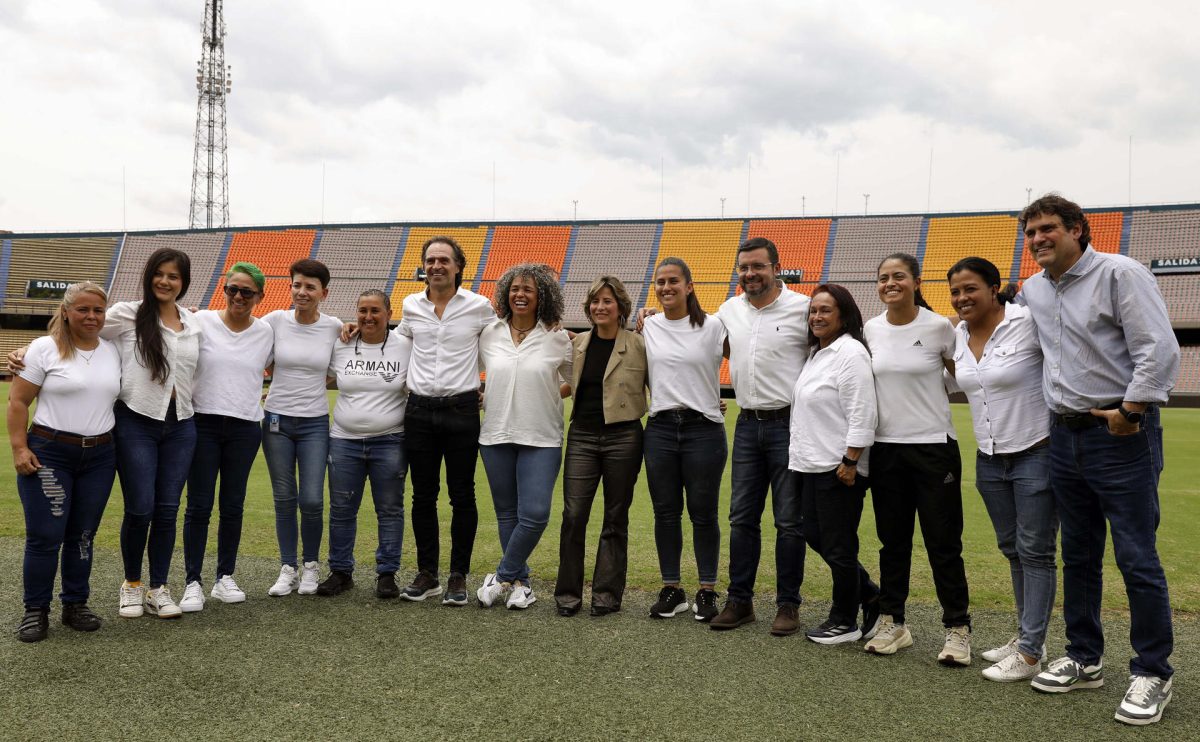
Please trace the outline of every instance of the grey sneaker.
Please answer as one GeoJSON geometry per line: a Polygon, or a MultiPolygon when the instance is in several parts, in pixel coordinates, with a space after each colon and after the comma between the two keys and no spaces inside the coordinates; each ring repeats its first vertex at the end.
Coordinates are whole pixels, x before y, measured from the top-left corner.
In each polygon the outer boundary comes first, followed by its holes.
{"type": "Polygon", "coordinates": [[[1151,676],[1139,676],[1135,675],[1130,678],[1131,684],[1114,717],[1118,721],[1132,725],[1148,725],[1159,721],[1164,710],[1172,698],[1172,680],[1151,676]]]}
{"type": "Polygon", "coordinates": [[[1079,688],[1098,688],[1104,685],[1102,663],[1090,666],[1084,666],[1069,657],[1062,657],[1050,663],[1046,670],[1038,674],[1030,683],[1035,690],[1048,693],[1063,693],[1079,688]]]}
{"type": "Polygon", "coordinates": [[[429,597],[436,596],[442,594],[442,588],[436,576],[430,572],[421,570],[407,587],[402,592],[401,597],[410,601],[422,601],[429,597]]]}

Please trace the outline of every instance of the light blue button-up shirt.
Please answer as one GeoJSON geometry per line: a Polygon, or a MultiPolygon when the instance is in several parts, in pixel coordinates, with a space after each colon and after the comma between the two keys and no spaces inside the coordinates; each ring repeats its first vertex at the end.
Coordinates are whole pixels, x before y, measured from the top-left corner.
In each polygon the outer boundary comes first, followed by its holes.
{"type": "Polygon", "coordinates": [[[1047,405],[1058,414],[1078,413],[1124,401],[1165,404],[1175,383],[1180,361],[1180,348],[1171,327],[1165,303],[1152,274],[1141,263],[1121,255],[1099,253],[1087,247],[1078,261],[1055,282],[1043,271],[1026,280],[1017,300],[1029,307],[1036,324],[1044,355],[1042,388],[1047,405]]]}

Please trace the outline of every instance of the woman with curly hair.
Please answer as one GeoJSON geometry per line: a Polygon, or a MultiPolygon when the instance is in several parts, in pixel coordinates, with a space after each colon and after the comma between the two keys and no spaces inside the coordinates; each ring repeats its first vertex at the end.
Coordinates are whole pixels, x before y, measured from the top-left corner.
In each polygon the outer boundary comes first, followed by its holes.
{"type": "Polygon", "coordinates": [[[563,314],[563,300],[557,279],[548,266],[528,263],[512,266],[497,283],[494,302],[499,319],[480,334],[479,349],[487,380],[483,401],[484,415],[478,443],[492,494],[503,555],[494,573],[489,573],[476,593],[482,607],[489,607],[506,594],[508,609],[524,609],[536,601],[530,584],[527,560],[547,526],[554,484],[560,467],[563,435],[562,385],[571,381],[572,345],[566,332],[558,327],[563,314]]]}

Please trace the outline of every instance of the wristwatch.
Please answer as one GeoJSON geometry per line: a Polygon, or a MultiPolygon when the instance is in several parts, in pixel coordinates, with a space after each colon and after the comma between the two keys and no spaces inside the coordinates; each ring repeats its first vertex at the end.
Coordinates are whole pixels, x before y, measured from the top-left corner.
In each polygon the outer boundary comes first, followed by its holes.
{"type": "Polygon", "coordinates": [[[1118,410],[1122,416],[1128,423],[1136,425],[1142,423],[1143,413],[1139,412],[1134,412],[1126,409],[1123,404],[1118,406],[1118,410]]]}
{"type": "Polygon", "coordinates": [[[843,456],[842,463],[845,466],[852,468],[858,466],[858,460],[851,459],[847,456],[843,456]]]}

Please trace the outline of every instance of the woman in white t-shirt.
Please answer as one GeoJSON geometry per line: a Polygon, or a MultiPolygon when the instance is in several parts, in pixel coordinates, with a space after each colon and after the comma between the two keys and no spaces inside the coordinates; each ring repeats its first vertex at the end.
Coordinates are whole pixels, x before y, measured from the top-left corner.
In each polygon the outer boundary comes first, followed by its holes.
{"type": "Polygon", "coordinates": [[[328,296],[329,270],[322,262],[304,258],[290,265],[292,310],[276,310],[262,318],[274,331],[274,362],[271,385],[264,405],[262,449],[271,479],[281,566],[280,574],[268,594],[275,597],[289,595],[294,589],[303,595],[316,594],[319,575],[319,555],[324,525],[324,482],[329,442],[329,405],[325,387],[329,360],[343,324],[337,318],[320,313],[320,303],[328,296]],[[298,546],[302,546],[302,561],[298,561],[298,546]],[[297,530],[297,510],[301,518],[297,530]]]}
{"type": "Polygon", "coordinates": [[[871,489],[880,546],[880,609],[882,616],[877,634],[865,647],[868,652],[887,656],[912,644],[912,636],[904,621],[911,566],[914,518],[918,518],[946,628],[946,639],[937,660],[946,665],[967,665],[971,662],[969,596],[962,554],[961,462],[944,381],[944,369],[953,373],[954,330],[949,320],[930,310],[920,293],[920,269],[915,256],[898,252],[883,259],[877,272],[877,289],[886,312],[865,322],[865,336],[871,349],[878,405],[878,421],[871,456],[871,489]]]}
{"type": "Polygon", "coordinates": [[[688,598],[681,585],[682,517],[685,501],[692,525],[699,589],[695,597],[695,619],[706,623],[718,614],[716,585],[720,544],[718,501],[728,448],[719,393],[719,372],[727,334],[718,316],[704,313],[695,295],[690,269],[683,260],[671,256],[661,261],[654,274],[654,289],[664,311],[646,319],[643,328],[647,357],[651,402],[644,437],[644,460],[655,519],[655,538],[663,586],[651,612],[651,618],[670,618],[689,609],[688,598]]]}
{"type": "Polygon", "coordinates": [[[1018,634],[1006,645],[982,653],[983,659],[996,663],[982,672],[985,678],[1002,682],[1026,680],[1040,673],[1046,633],[1056,594],[1057,515],[1050,479],[1049,433],[1052,419],[1042,394],[1043,355],[1035,325],[1027,308],[1010,302],[1015,286],[1002,291],[999,269],[985,258],[965,257],[947,272],[952,304],[962,320],[956,328],[956,382],[969,400],[977,444],[975,481],[993,524],[1000,550],[1009,561],[1018,621],[1018,634]]]}
{"type": "Polygon", "coordinates": [[[226,309],[198,311],[194,316],[203,329],[193,399],[197,440],[188,480],[183,536],[186,583],[180,607],[185,613],[203,610],[205,599],[201,576],[218,478],[220,512],[217,535],[217,562],[211,597],[225,603],[242,603],[247,596],[233,578],[241,533],[247,481],[261,443],[263,372],[272,359],[273,333],[270,326],[251,314],[263,297],[265,278],[260,268],[250,263],[240,262],[233,265],[225,276],[226,309]]]}
{"type": "Polygon", "coordinates": [[[47,638],[50,603],[61,554],[61,583],[62,623],[75,630],[92,632],[100,628],[101,620],[88,607],[94,538],[111,491],[116,463],[112,432],[114,424],[113,407],[121,388],[121,360],[116,346],[98,336],[105,321],[107,295],[101,287],[91,282],[70,284],[49,325],[49,334],[32,342],[25,353],[23,369],[14,377],[8,395],[7,428],[17,476],[17,489],[24,510],[26,534],[23,571],[25,612],[17,631],[20,641],[37,642],[47,638]],[[32,426],[27,430],[29,407],[37,400],[32,426]]]}
{"type": "Polygon", "coordinates": [[[403,493],[406,471],[404,443],[404,420],[407,397],[406,381],[412,346],[411,339],[387,330],[391,309],[389,296],[376,288],[362,292],[357,303],[358,334],[353,340],[336,342],[328,366],[329,381],[339,389],[330,431],[328,473],[330,506],[329,529],[329,576],[317,587],[317,595],[335,596],[353,587],[354,554],[358,515],[368,478],[378,526],[378,546],[376,552],[376,596],[382,599],[397,598],[401,592],[394,578],[400,562],[404,525],[403,493]]]}
{"type": "Polygon", "coordinates": [[[561,462],[564,421],[561,389],[571,381],[572,345],[566,332],[559,328],[563,312],[563,301],[558,281],[547,265],[524,263],[510,268],[497,283],[493,302],[499,318],[480,334],[480,359],[486,373],[483,420],[478,441],[496,512],[502,555],[495,572],[488,574],[476,594],[481,606],[490,607],[507,593],[508,609],[525,609],[536,600],[530,583],[528,558],[538,544],[548,522],[554,486],[561,462]]]}

